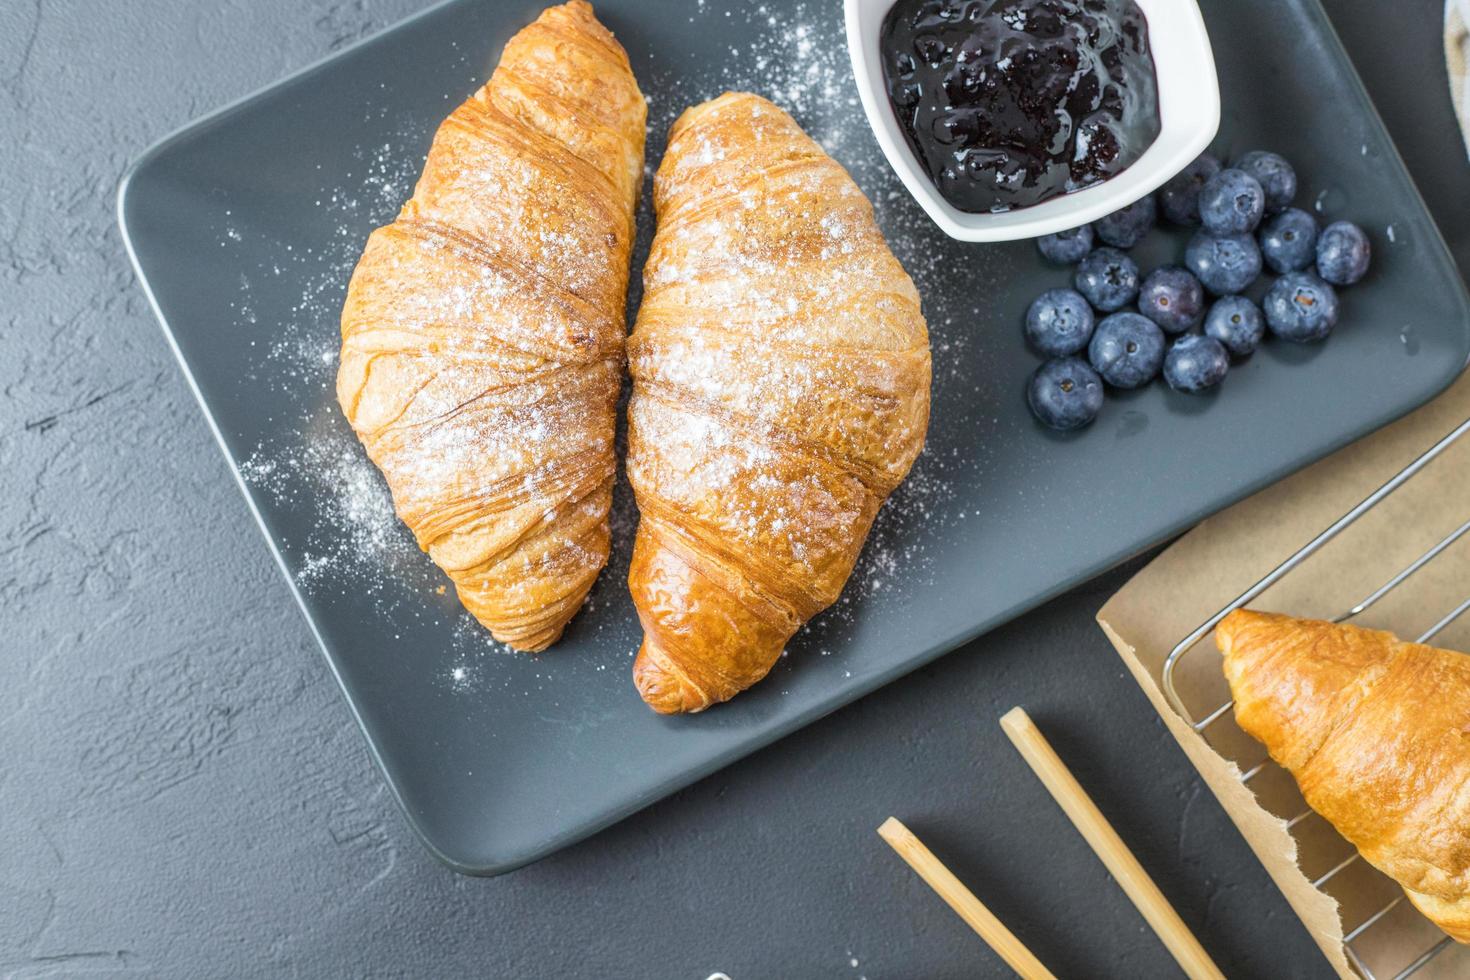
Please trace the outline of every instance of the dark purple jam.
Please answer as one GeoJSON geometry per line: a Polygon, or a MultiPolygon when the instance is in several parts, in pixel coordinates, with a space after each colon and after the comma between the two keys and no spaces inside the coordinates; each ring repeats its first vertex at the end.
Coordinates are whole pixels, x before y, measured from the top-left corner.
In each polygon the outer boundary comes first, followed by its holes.
{"type": "Polygon", "coordinates": [[[1156,80],[1145,16],[1133,0],[898,0],[883,21],[880,42],[886,88],[911,148],[944,198],[963,212],[997,212],[1026,207],[1096,184],[1122,171],[1139,158],[1160,133],[1156,80]]]}

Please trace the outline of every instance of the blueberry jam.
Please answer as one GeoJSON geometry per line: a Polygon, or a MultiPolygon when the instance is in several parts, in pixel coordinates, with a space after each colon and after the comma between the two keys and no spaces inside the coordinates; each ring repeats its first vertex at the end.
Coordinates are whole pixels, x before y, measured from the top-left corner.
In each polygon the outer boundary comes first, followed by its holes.
{"type": "Polygon", "coordinates": [[[910,147],[944,198],[963,212],[996,212],[1025,207],[1101,182],[1136,162],[1160,132],[1156,79],[1145,17],[1133,0],[898,0],[883,20],[880,41],[886,87],[910,147]]]}

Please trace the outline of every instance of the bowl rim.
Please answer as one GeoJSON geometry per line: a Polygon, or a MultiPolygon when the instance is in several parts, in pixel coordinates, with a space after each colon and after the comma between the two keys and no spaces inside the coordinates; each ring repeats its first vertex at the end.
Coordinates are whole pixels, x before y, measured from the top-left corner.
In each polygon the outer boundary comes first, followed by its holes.
{"type": "Polygon", "coordinates": [[[1120,173],[1093,186],[1028,207],[1005,212],[964,213],[944,199],[917,160],[901,130],[883,84],[878,38],[882,20],[897,0],[843,0],[846,36],[856,86],[870,127],[891,168],[933,222],[951,238],[969,242],[995,242],[1032,238],[1077,227],[1116,211],[1154,191],[1200,155],[1216,137],[1222,114],[1217,72],[1208,34],[1196,0],[1136,0],[1149,22],[1150,43],[1158,77],[1161,127],[1158,136],[1139,159],[1120,173]]]}

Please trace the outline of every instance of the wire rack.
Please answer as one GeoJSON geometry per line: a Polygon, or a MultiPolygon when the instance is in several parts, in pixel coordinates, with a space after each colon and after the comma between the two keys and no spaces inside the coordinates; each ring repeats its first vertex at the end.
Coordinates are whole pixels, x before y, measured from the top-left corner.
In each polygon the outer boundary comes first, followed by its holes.
{"type": "MultiPolygon", "coordinates": [[[[1216,706],[1197,720],[1178,691],[1178,666],[1229,613],[1252,602],[1443,455],[1455,443],[1470,434],[1470,419],[1465,420],[1403,469],[1183,639],[1169,654],[1162,669],[1162,687],[1174,710],[1201,735],[1232,712],[1233,700],[1216,706]]],[[[1357,948],[1377,925],[1406,902],[1402,889],[1393,883],[1394,898],[1361,919],[1344,934],[1344,947],[1354,967],[1368,980],[1407,980],[1455,944],[1448,936],[1428,941],[1427,948],[1396,968],[1397,972],[1376,973],[1364,962],[1369,958],[1357,948]]],[[[1333,621],[1342,622],[1358,616],[1403,585],[1470,532],[1469,519],[1399,570],[1333,621]]],[[[1355,848],[1311,883],[1320,890],[1353,867],[1366,868],[1355,848]]],[[[1470,610],[1469,596],[1416,638],[1426,643],[1470,610]]],[[[1248,784],[1269,770],[1280,772],[1268,758],[1244,770],[1240,779],[1248,784]]],[[[1301,810],[1287,820],[1287,829],[1296,835],[1300,826],[1314,818],[1323,823],[1302,801],[1301,810]]],[[[1382,884],[1392,880],[1373,871],[1382,884]]]]}

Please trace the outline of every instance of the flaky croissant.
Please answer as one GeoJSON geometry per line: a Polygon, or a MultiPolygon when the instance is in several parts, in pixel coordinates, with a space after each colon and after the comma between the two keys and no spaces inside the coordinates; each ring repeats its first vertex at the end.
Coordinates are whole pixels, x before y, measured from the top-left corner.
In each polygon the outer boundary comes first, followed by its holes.
{"type": "Polygon", "coordinates": [[[608,559],[616,409],[624,359],[625,297],[642,163],[646,107],[624,51],[581,0],[548,9],[510,40],[490,81],[448,117],[436,133],[415,192],[393,223],[372,233],[351,280],[342,316],[342,345],[336,392],[345,415],[390,486],[398,515],[454,583],[463,605],[501,641],[524,650],[540,650],[557,640],[608,559]]]}
{"type": "Polygon", "coordinates": [[[627,470],[641,511],[629,581],[645,636],[633,669],[638,692],[657,712],[691,712],[728,699],[766,676],[795,630],[839,597],[881,503],[905,476],[923,445],[929,410],[930,354],[918,294],[875,225],[870,204],[848,175],[779,108],[752,94],[728,94],[685,112],[674,124],[655,182],[656,235],[644,273],[644,297],[628,347],[632,382],[627,470]]]}
{"type": "Polygon", "coordinates": [[[1456,940],[1470,943],[1470,656],[1399,640],[1389,632],[1241,610],[1228,615],[1216,632],[1240,727],[1265,744],[1272,758],[1293,774],[1307,803],[1357,847],[1365,860],[1400,883],[1415,906],[1456,940]]]}

